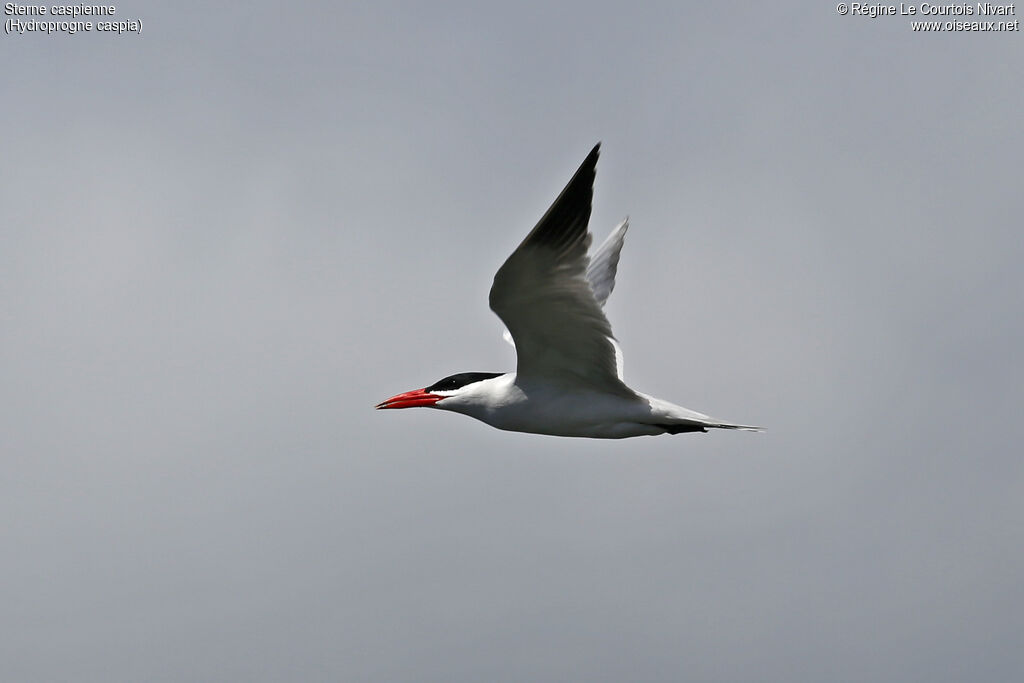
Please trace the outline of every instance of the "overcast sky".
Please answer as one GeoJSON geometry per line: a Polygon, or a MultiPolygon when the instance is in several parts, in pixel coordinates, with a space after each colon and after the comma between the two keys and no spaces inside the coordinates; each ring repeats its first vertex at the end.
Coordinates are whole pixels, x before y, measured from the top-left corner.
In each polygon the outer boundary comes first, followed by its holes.
{"type": "Polygon", "coordinates": [[[141,35],[0,35],[0,648],[0,679],[19,682],[88,681],[1003,681],[1024,679],[1024,287],[1021,182],[1024,40],[1021,33],[913,33],[908,17],[840,16],[832,4],[555,3],[329,3],[299,7],[257,1],[224,9],[204,3],[117,3],[117,17],[142,19],[141,35]],[[632,225],[607,311],[625,352],[626,380],[635,388],[725,420],[766,426],[766,434],[720,433],[593,441],[500,432],[463,416],[425,410],[374,412],[375,402],[459,371],[509,371],[516,362],[486,301],[492,275],[601,139],[592,226],[599,241],[627,213],[632,225]]]}

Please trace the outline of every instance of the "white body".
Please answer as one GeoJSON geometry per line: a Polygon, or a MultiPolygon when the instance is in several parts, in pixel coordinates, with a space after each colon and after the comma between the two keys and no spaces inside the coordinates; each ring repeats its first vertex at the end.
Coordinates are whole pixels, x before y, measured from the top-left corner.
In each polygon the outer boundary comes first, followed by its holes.
{"type": "Polygon", "coordinates": [[[727,427],[707,416],[650,396],[638,393],[632,398],[579,387],[563,387],[519,381],[515,372],[469,385],[436,404],[436,408],[464,413],[498,429],[559,436],[619,439],[627,437],[666,434],[665,426],[694,427],[693,431],[702,431],[702,427],[727,427]]]}

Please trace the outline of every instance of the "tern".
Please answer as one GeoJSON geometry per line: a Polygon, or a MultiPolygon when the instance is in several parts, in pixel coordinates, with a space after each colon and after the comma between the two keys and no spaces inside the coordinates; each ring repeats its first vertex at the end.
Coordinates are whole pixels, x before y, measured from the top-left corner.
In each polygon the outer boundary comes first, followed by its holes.
{"type": "Polygon", "coordinates": [[[628,388],[622,377],[622,354],[602,308],[613,289],[621,250],[628,227],[628,218],[618,225],[590,258],[587,254],[593,238],[588,229],[600,142],[597,144],[538,223],[496,273],[489,295],[489,305],[506,326],[505,338],[517,349],[517,367],[515,373],[462,372],[444,378],[427,387],[398,394],[376,405],[377,409],[427,407],[466,414],[498,429],[558,436],[617,439],[635,436],[705,432],[709,429],[761,431],[758,427],[728,423],[628,388]]]}

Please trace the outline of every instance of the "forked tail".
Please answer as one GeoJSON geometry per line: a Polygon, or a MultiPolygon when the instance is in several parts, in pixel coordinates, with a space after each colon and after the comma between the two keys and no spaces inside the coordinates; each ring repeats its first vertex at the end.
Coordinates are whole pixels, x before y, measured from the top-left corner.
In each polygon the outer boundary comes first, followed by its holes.
{"type": "Polygon", "coordinates": [[[729,423],[716,423],[705,425],[708,427],[712,428],[758,432],[765,432],[764,428],[757,426],[742,425],[729,423]]]}
{"type": "Polygon", "coordinates": [[[682,422],[684,423],[662,424],[656,425],[662,428],[669,434],[674,434],[698,432],[707,432],[708,429],[724,429],[757,432],[764,432],[763,428],[755,426],[742,425],[727,423],[695,422],[682,422]]]}

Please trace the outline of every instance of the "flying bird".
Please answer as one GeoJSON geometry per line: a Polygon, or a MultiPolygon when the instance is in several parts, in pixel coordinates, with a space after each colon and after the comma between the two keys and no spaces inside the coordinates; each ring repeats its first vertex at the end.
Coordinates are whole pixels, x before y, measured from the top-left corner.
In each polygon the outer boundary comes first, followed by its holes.
{"type": "Polygon", "coordinates": [[[464,372],[448,376],[425,388],[398,394],[375,406],[379,409],[426,407],[462,413],[503,430],[562,436],[616,439],[644,435],[705,432],[710,428],[759,431],[758,427],[728,423],[635,391],[623,383],[622,354],[602,308],[614,287],[619,257],[628,225],[628,218],[616,227],[591,258],[587,255],[593,237],[588,230],[600,143],[596,145],[543,217],[496,273],[489,295],[490,307],[506,325],[505,338],[514,344],[517,354],[516,373],[464,372]]]}

